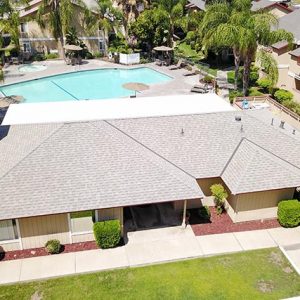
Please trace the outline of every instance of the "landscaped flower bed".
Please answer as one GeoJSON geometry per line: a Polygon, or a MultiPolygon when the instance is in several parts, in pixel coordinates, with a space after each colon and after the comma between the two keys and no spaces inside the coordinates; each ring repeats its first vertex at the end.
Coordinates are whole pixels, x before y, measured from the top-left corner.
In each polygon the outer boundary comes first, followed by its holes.
{"type": "Polygon", "coordinates": [[[211,223],[197,224],[192,224],[191,226],[193,230],[195,235],[203,235],[216,234],[234,232],[254,230],[265,229],[280,227],[280,225],[276,219],[272,219],[264,220],[263,222],[259,220],[255,221],[249,221],[245,222],[233,223],[229,215],[225,212],[219,215],[218,215],[215,207],[210,207],[211,217],[211,223]]]}
{"type": "MultiPolygon", "coordinates": [[[[9,260],[13,260],[17,259],[34,257],[50,255],[46,250],[45,247],[40,247],[42,248],[38,248],[22,250],[11,251],[5,252],[5,255],[2,261],[9,260]]],[[[82,251],[89,250],[98,249],[98,246],[97,246],[95,241],[91,241],[87,242],[77,243],[63,245],[62,248],[61,253],[77,252],[82,251]]]]}

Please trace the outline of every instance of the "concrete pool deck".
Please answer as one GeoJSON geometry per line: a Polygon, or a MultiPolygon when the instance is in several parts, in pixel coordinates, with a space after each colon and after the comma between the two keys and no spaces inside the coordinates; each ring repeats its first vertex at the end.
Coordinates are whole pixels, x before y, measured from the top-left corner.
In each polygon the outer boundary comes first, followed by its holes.
{"type": "Polygon", "coordinates": [[[101,60],[95,59],[93,60],[86,60],[82,65],[72,66],[68,65],[62,60],[35,62],[32,64],[48,66],[46,70],[26,73],[21,73],[18,69],[21,65],[17,66],[13,65],[4,68],[5,84],[11,84],[29,80],[40,79],[38,78],[49,76],[73,72],[91,70],[102,68],[114,68],[129,69],[143,67],[151,68],[173,78],[171,81],[157,84],[153,84],[149,90],[139,93],[139,97],[144,96],[158,96],[180,94],[190,94],[191,87],[198,83],[200,78],[199,75],[187,76],[182,75],[187,73],[187,69],[172,70],[168,69],[171,67],[161,67],[154,64],[156,63],[143,64],[128,66],[113,63],[101,60]]]}

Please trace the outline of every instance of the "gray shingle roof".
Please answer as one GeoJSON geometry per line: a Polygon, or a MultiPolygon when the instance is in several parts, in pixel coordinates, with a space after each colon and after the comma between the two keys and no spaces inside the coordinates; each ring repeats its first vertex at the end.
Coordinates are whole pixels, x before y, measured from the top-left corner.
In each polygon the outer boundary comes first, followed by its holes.
{"type": "Polygon", "coordinates": [[[201,10],[205,11],[206,2],[203,0],[189,0],[189,2],[188,0],[189,4],[191,4],[197,7],[201,10]]]}
{"type": "Polygon", "coordinates": [[[219,177],[228,161],[243,137],[245,137],[276,155],[300,167],[300,142],[275,128],[260,121],[253,116],[242,112],[225,112],[208,114],[152,118],[148,118],[108,121],[151,149],[187,172],[196,178],[200,178],[219,177]],[[242,115],[243,132],[241,132],[241,123],[234,120],[236,115],[242,115]],[[179,134],[184,128],[184,135],[179,134]]]}
{"type": "Polygon", "coordinates": [[[287,41],[280,41],[278,42],[273,44],[272,47],[276,49],[280,49],[288,46],[289,45],[287,41]]]}
{"type": "Polygon", "coordinates": [[[204,196],[195,179],[223,176],[225,182],[234,193],[248,192],[269,189],[283,188],[300,185],[300,147],[299,132],[294,136],[279,128],[257,119],[253,113],[235,112],[144,118],[47,125],[43,124],[11,126],[8,133],[2,128],[0,144],[0,219],[120,206],[198,198],[204,196]],[[242,116],[242,122],[235,121],[235,116],[242,116]]]}
{"type": "Polygon", "coordinates": [[[274,189],[279,189],[283,187],[293,187],[300,186],[300,169],[276,156],[246,139],[242,139],[241,142],[221,175],[221,178],[233,194],[237,194],[250,192],[254,190],[259,191],[274,189]]]}
{"type": "Polygon", "coordinates": [[[278,20],[278,28],[287,30],[293,34],[296,40],[296,42],[300,42],[300,9],[295,9],[294,11],[282,17],[278,20]]]}
{"type": "Polygon", "coordinates": [[[254,11],[258,11],[258,10],[266,8],[272,5],[274,5],[274,2],[273,2],[269,0],[261,0],[259,1],[253,1],[252,4],[251,10],[254,11]]]}
{"type": "Polygon", "coordinates": [[[298,57],[300,56],[300,47],[290,52],[291,55],[298,57]]]}
{"type": "MultiPolygon", "coordinates": [[[[0,219],[59,213],[82,210],[178,200],[201,198],[203,194],[194,178],[154,154],[127,136],[103,121],[92,123],[77,123],[58,125],[47,125],[54,128],[49,129],[45,137],[41,138],[39,144],[29,136],[30,142],[24,142],[25,146],[18,156],[20,160],[12,169],[7,170],[11,165],[1,166],[3,176],[0,180],[0,219]],[[28,150],[27,156],[22,155],[28,150]]],[[[36,128],[35,132],[45,125],[25,125],[23,133],[12,126],[13,133],[3,139],[3,143],[17,146],[18,137],[36,128]]]]}

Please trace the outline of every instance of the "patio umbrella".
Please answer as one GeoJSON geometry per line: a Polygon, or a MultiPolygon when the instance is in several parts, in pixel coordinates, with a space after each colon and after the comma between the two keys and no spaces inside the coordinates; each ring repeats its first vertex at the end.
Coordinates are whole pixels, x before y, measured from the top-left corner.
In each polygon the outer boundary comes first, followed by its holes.
{"type": "Polygon", "coordinates": [[[155,51],[164,52],[168,52],[173,51],[173,48],[168,47],[164,46],[158,46],[154,48],[155,51]]]}
{"type": "Polygon", "coordinates": [[[135,92],[135,98],[136,96],[136,92],[140,92],[146,90],[150,89],[149,88],[149,86],[145,84],[136,82],[129,82],[131,83],[127,83],[123,84],[123,88],[130,90],[136,91],[135,92]]]}
{"type": "Polygon", "coordinates": [[[24,97],[19,95],[13,95],[9,96],[6,96],[2,98],[0,98],[0,100],[1,100],[7,103],[8,105],[13,104],[17,104],[23,101],[24,99],[24,97]]]}
{"type": "Polygon", "coordinates": [[[75,45],[68,44],[64,46],[64,49],[71,51],[81,51],[82,49],[82,47],[75,45]]]}
{"type": "Polygon", "coordinates": [[[0,48],[0,51],[10,51],[16,48],[16,45],[14,43],[10,43],[9,45],[3,48],[0,48]]]}

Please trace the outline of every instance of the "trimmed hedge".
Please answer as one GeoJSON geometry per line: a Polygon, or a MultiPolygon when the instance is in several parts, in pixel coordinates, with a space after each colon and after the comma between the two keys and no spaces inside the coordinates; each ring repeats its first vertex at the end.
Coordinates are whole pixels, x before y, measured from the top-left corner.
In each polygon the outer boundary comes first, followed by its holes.
{"type": "Polygon", "coordinates": [[[57,254],[59,253],[61,249],[61,245],[59,240],[55,239],[51,240],[50,240],[46,242],[45,247],[47,252],[51,254],[57,254]]]}
{"type": "Polygon", "coordinates": [[[280,224],[284,227],[295,227],[299,225],[300,223],[300,202],[297,200],[284,200],[280,202],[279,201],[277,214],[278,216],[278,220],[280,224]]]}
{"type": "Polygon", "coordinates": [[[93,229],[95,238],[97,245],[103,249],[112,248],[118,245],[120,241],[121,237],[121,228],[120,221],[118,220],[107,220],[109,221],[98,222],[94,223],[93,229]]]}

